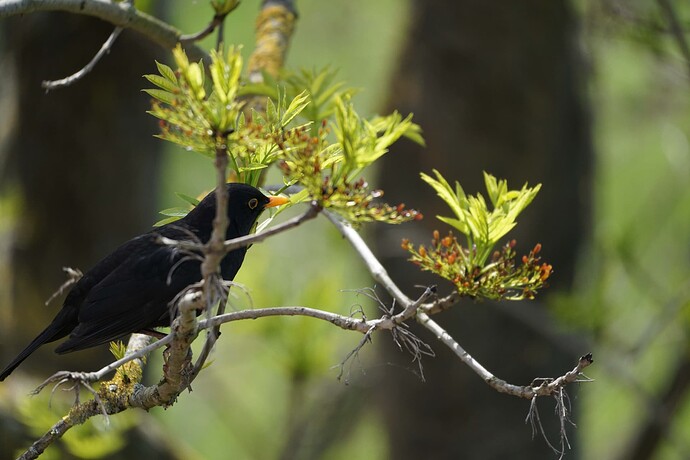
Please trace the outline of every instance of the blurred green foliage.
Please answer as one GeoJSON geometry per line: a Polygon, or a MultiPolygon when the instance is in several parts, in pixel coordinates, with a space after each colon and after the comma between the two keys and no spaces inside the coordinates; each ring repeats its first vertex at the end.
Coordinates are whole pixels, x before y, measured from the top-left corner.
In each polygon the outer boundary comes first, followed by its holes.
{"type": "MultiPolygon", "coordinates": [[[[591,339],[601,359],[586,373],[596,381],[579,389],[578,429],[580,458],[616,458],[622,448],[636,438],[638,426],[654,415],[654,410],[678,360],[690,352],[690,155],[690,77],[687,64],[671,36],[649,25],[664,27],[656,2],[620,2],[631,15],[617,16],[596,11],[588,24],[591,33],[585,38],[593,68],[593,79],[589,94],[593,106],[596,149],[595,198],[591,246],[583,258],[573,296],[555,300],[555,310],[563,322],[591,339]]],[[[686,397],[655,459],[683,459],[690,453],[687,428],[690,424],[690,400],[686,397]]],[[[673,2],[686,29],[689,23],[690,6],[685,2],[673,2]]]]}

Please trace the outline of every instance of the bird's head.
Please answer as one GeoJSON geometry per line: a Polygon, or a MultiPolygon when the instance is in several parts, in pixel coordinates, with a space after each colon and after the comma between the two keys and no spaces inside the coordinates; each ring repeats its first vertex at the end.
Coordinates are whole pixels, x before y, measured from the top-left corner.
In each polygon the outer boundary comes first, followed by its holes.
{"type": "MultiPolygon", "coordinates": [[[[268,197],[256,188],[249,185],[237,183],[227,183],[226,188],[228,199],[227,214],[229,223],[226,235],[226,239],[244,236],[250,233],[258,218],[264,209],[281,205],[287,202],[288,198],[276,196],[268,197]]],[[[212,191],[193,209],[189,213],[183,220],[183,225],[195,233],[204,243],[210,237],[212,230],[212,225],[216,212],[216,200],[215,191],[212,191]]],[[[174,222],[173,225],[180,225],[180,222],[174,222]]]]}
{"type": "Polygon", "coordinates": [[[264,209],[281,205],[289,201],[288,198],[277,196],[267,196],[257,189],[249,185],[236,183],[227,183],[228,203],[228,212],[229,224],[228,233],[237,233],[227,237],[232,238],[245,235],[249,233],[264,209]]]}

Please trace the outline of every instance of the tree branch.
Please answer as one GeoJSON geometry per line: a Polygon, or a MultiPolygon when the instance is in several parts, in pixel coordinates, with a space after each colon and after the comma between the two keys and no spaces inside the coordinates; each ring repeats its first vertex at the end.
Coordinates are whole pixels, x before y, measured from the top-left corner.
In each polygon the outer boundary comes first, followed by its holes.
{"type": "MultiPolygon", "coordinates": [[[[114,2],[107,0],[6,0],[0,3],[0,18],[45,11],[61,11],[90,16],[98,18],[123,29],[130,29],[138,32],[151,41],[167,49],[172,49],[180,42],[181,32],[167,23],[140,11],[125,2],[114,2]]],[[[182,44],[192,59],[197,59],[208,56],[208,53],[189,41],[182,44]]]]}
{"type": "MultiPolygon", "coordinates": [[[[49,384],[55,382],[59,385],[63,382],[70,380],[75,382],[79,385],[87,386],[94,395],[94,399],[84,403],[73,406],[68,415],[59,420],[42,436],[31,445],[18,459],[23,460],[30,460],[38,458],[45,450],[49,446],[64,435],[73,426],[84,423],[88,418],[105,413],[106,416],[125,409],[117,410],[114,405],[105,405],[101,396],[88,386],[88,381],[98,381],[101,377],[88,379],[92,374],[59,372],[47,380],[33,392],[36,393],[49,384]]],[[[154,349],[148,343],[151,337],[133,334],[129,341],[125,357],[108,366],[104,369],[110,368],[107,373],[118,367],[122,366],[122,375],[126,373],[133,383],[139,383],[144,362],[141,358],[154,349]]],[[[117,388],[118,382],[122,382],[121,376],[118,380],[117,376],[112,381],[102,385],[100,394],[117,394],[112,388],[117,388]]],[[[162,346],[156,341],[155,345],[162,346]]]]}
{"type": "Polygon", "coordinates": [[[91,72],[96,65],[105,54],[109,53],[117,38],[123,29],[120,27],[116,27],[97,53],[84,67],[75,73],[65,78],[51,81],[45,80],[42,82],[41,86],[48,91],[54,89],[68,86],[76,82],[91,72]]]}
{"type": "Polygon", "coordinates": [[[196,33],[184,35],[179,36],[179,42],[182,44],[192,43],[203,39],[209,35],[217,28],[222,24],[227,14],[221,15],[215,15],[209,24],[202,30],[196,33]]]}
{"type": "Polygon", "coordinates": [[[390,278],[385,269],[361,237],[348,223],[328,210],[322,212],[352,245],[365,263],[373,278],[385,288],[389,293],[403,307],[403,314],[406,319],[415,316],[422,325],[433,333],[439,340],[450,348],[457,356],[489,385],[497,391],[519,397],[529,399],[539,396],[553,396],[567,384],[577,381],[582,370],[593,362],[592,355],[588,354],[581,357],[575,369],[556,379],[539,379],[543,382],[538,386],[517,386],[506,382],[496,377],[479,363],[466,351],[439,325],[429,317],[429,313],[437,313],[446,309],[459,300],[459,295],[453,294],[426,305],[421,304],[425,301],[412,302],[390,278]]]}
{"type": "Polygon", "coordinates": [[[594,363],[591,353],[582,356],[574,369],[555,379],[536,379],[542,384],[538,385],[519,386],[511,384],[495,376],[478,362],[462,347],[439,325],[424,312],[418,311],[417,316],[418,322],[435,334],[438,339],[452,350],[460,359],[464,363],[486,382],[490,386],[499,392],[527,399],[531,399],[540,396],[553,396],[563,387],[578,380],[583,369],[594,363]]]}
{"type": "Polygon", "coordinates": [[[248,61],[249,81],[255,83],[263,81],[262,72],[266,72],[275,77],[283,65],[290,40],[293,34],[297,16],[293,1],[264,0],[261,11],[257,19],[256,32],[256,47],[248,61]]]}
{"type": "MultiPolygon", "coordinates": [[[[322,208],[316,203],[312,202],[309,208],[302,214],[294,217],[284,222],[259,233],[257,233],[224,241],[224,250],[226,253],[239,248],[263,241],[270,237],[300,225],[303,223],[316,217],[322,208]]],[[[179,249],[190,251],[201,251],[204,245],[190,241],[180,241],[161,236],[159,236],[156,241],[161,244],[173,246],[179,249]]]]}
{"type": "Polygon", "coordinates": [[[412,303],[412,300],[404,294],[392,280],[383,266],[375,256],[371,250],[358,233],[353,229],[351,225],[339,216],[329,210],[324,210],[323,213],[333,224],[338,230],[350,243],[363,260],[374,280],[379,283],[386,289],[396,302],[402,304],[403,308],[412,303]]]}

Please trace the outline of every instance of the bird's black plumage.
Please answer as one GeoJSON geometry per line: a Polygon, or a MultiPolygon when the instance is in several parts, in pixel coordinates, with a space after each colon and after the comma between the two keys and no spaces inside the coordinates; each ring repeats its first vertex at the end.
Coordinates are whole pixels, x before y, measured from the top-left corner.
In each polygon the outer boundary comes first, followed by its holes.
{"type": "MultiPolygon", "coordinates": [[[[156,241],[159,235],[178,240],[195,240],[207,242],[211,235],[216,206],[215,192],[211,192],[183,218],[139,236],[125,243],[99,262],[80,279],[68,294],[61,309],[48,327],[35,338],[0,374],[0,381],[4,380],[17,366],[40,346],[70,335],[68,339],[57,347],[56,353],[66,353],[91,347],[105,343],[127,334],[151,328],[170,325],[169,303],[182,289],[201,280],[200,260],[170,246],[162,245],[156,241]]],[[[287,199],[276,197],[268,198],[255,188],[244,184],[227,184],[229,225],[226,234],[227,239],[248,235],[264,208],[283,204],[287,199]]],[[[240,248],[227,254],[221,263],[221,276],[227,280],[233,280],[243,261],[247,248],[240,248]]]]}

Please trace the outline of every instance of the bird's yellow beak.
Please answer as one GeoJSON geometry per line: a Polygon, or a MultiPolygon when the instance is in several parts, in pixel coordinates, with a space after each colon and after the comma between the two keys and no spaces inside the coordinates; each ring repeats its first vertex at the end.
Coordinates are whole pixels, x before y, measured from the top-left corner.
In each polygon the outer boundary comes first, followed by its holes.
{"type": "Polygon", "coordinates": [[[279,206],[284,204],[290,201],[289,198],[280,196],[270,196],[269,199],[269,203],[265,205],[265,208],[267,208],[279,206]]]}

